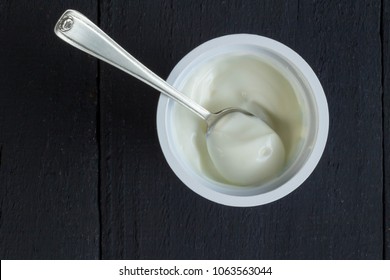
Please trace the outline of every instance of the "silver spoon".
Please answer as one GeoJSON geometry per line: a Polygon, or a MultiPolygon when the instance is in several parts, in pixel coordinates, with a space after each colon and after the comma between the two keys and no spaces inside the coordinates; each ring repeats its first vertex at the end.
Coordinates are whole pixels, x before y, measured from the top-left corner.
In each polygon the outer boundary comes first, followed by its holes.
{"type": "MultiPolygon", "coordinates": [[[[248,115],[253,116],[253,114],[239,108],[227,108],[215,113],[210,112],[170,85],[146,67],[127,52],[85,16],[74,10],[67,10],[60,18],[55,26],[54,31],[56,35],[66,42],[75,47],[108,63],[135,77],[177,101],[198,115],[205,120],[208,126],[207,130],[207,134],[209,134],[214,125],[225,115],[235,112],[239,112],[248,115]]],[[[262,112],[260,118],[269,125],[270,121],[266,114],[262,112]]]]}

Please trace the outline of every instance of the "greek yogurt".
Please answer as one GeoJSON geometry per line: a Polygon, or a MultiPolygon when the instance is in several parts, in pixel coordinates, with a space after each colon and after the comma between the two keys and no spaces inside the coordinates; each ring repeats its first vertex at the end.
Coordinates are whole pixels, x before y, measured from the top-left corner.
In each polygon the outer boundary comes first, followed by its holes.
{"type": "Polygon", "coordinates": [[[283,167],[285,162],[285,151],[283,143],[277,133],[272,129],[260,118],[237,112],[225,116],[217,122],[207,134],[207,146],[210,157],[215,167],[222,176],[230,182],[239,185],[249,185],[264,181],[277,175],[283,167]]]}
{"type": "Polygon", "coordinates": [[[182,92],[211,112],[216,112],[229,107],[236,107],[244,109],[256,116],[260,116],[266,113],[270,120],[269,125],[261,120],[238,112],[226,117],[214,127],[213,132],[210,137],[206,137],[206,122],[179,104],[175,104],[173,117],[175,143],[186,160],[196,171],[214,180],[224,183],[243,186],[260,185],[280,175],[289,162],[294,156],[304,135],[304,130],[302,109],[296,91],[285,76],[269,61],[263,60],[253,55],[228,54],[216,57],[203,64],[192,72],[180,87],[182,92]]]}

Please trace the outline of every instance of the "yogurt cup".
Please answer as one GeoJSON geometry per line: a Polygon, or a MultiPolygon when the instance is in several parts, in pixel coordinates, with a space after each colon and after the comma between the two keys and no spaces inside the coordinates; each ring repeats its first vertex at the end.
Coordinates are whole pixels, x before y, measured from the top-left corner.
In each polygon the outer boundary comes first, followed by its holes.
{"type": "Polygon", "coordinates": [[[300,87],[300,98],[304,107],[305,120],[307,121],[307,129],[304,140],[294,158],[280,176],[258,186],[245,187],[226,184],[213,180],[205,175],[195,171],[178,149],[173,134],[174,127],[173,116],[173,109],[176,102],[162,94],[159,100],[157,112],[157,130],[160,144],[165,157],[172,170],[184,184],[196,193],[209,200],[224,205],[240,207],[247,207],[256,206],[272,202],[285,196],[300,186],[309,176],[313,172],[321,157],[325,147],[328,133],[329,117],[327,102],[322,86],[310,66],[295,52],[288,47],[274,40],[262,36],[247,34],[234,34],[213,39],[202,44],[186,55],[174,68],[167,79],[169,83],[180,90],[180,85],[197,68],[211,59],[224,55],[248,54],[257,56],[268,61],[272,61],[286,73],[289,81],[300,87]]]}

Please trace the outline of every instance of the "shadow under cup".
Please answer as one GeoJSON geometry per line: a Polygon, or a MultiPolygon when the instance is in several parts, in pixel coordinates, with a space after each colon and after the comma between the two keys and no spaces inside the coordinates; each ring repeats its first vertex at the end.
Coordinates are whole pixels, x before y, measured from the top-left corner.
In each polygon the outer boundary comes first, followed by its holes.
{"type": "Polygon", "coordinates": [[[222,55],[240,55],[247,54],[256,56],[273,64],[284,77],[298,89],[296,93],[302,107],[304,126],[307,128],[301,144],[297,149],[295,157],[288,163],[281,175],[261,185],[247,187],[235,186],[218,182],[195,170],[178,150],[174,137],[174,122],[172,121],[175,102],[162,94],[158,103],[157,118],[157,127],[160,144],[165,157],[172,170],[184,184],[198,194],[211,201],[229,206],[246,207],[261,205],[280,199],[299,187],[310,175],[319,161],[324,150],[328,133],[329,119],[328,108],[326,98],[320,82],[311,68],[299,55],[286,46],[274,40],[262,36],[246,34],[235,34],[221,37],[211,40],[194,49],[179,62],[172,71],[167,81],[179,90],[182,83],[196,68],[212,59],[222,55]]]}

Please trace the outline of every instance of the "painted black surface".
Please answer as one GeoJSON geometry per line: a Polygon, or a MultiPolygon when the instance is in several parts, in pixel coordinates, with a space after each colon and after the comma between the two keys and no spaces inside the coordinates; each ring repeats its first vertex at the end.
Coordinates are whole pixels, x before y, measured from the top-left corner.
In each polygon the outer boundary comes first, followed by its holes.
{"type": "Polygon", "coordinates": [[[101,0],[77,4],[75,0],[49,4],[44,1],[1,1],[0,9],[0,257],[4,259],[14,258],[195,259],[374,259],[389,258],[389,178],[389,18],[389,1],[379,1],[115,1],[101,0]],[[232,208],[211,203],[188,190],[175,176],[164,159],[157,139],[155,119],[158,94],[152,89],[133,78],[72,48],[59,40],[52,30],[61,13],[68,8],[77,9],[96,22],[126,49],[162,77],[166,77],[177,62],[194,47],[212,38],[231,33],[252,33],[271,37],[293,48],[310,64],[322,83],[328,99],[330,114],[330,131],[327,148],[316,170],[298,190],[281,200],[265,206],[249,208],[232,208]]]}
{"type": "Polygon", "coordinates": [[[75,51],[55,37],[53,31],[54,25],[63,11],[70,6],[83,10],[92,17],[96,17],[97,7],[90,4],[75,4],[76,0],[61,4],[56,2],[51,4],[47,1],[0,1],[0,145],[1,149],[0,182],[0,255],[1,259],[90,259],[99,257],[99,223],[97,191],[98,171],[97,167],[96,118],[96,61],[79,52],[75,51]]]}
{"type": "Polygon", "coordinates": [[[384,212],[384,256],[386,259],[390,259],[390,46],[389,42],[390,38],[390,1],[384,1],[382,8],[381,32],[382,46],[382,67],[383,105],[383,127],[384,135],[383,142],[384,152],[383,156],[384,178],[384,212]]]}

